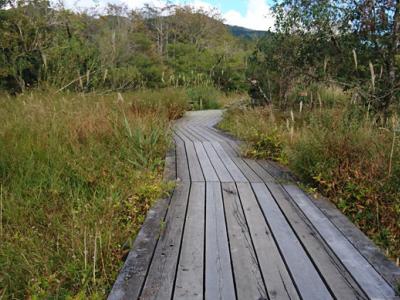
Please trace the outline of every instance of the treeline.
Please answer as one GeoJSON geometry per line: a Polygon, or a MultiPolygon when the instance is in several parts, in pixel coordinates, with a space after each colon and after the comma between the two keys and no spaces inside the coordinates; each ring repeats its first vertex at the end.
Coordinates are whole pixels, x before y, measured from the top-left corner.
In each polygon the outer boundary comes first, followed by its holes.
{"type": "Polygon", "coordinates": [[[267,35],[258,45],[250,60],[248,76],[253,78],[252,96],[265,104],[274,102],[283,108],[302,102],[306,105],[312,106],[319,103],[318,95],[312,92],[314,84],[325,84],[338,86],[352,94],[354,101],[370,109],[371,113],[377,113],[377,119],[385,119],[399,106],[400,84],[399,77],[400,57],[399,52],[400,30],[400,1],[335,0],[321,1],[284,0],[275,5],[273,9],[276,19],[275,33],[267,35]]]}
{"type": "Polygon", "coordinates": [[[214,85],[224,91],[245,90],[244,77],[247,51],[251,46],[252,41],[239,40],[233,36],[222,22],[219,13],[185,6],[167,5],[160,8],[147,5],[141,10],[130,10],[123,6],[110,5],[101,13],[93,11],[77,12],[60,7],[51,7],[48,1],[40,0],[28,1],[0,1],[0,89],[13,93],[23,92],[26,88],[37,87],[52,87],[77,91],[89,91],[98,89],[119,91],[144,87],[155,88],[169,86],[214,85]]]}

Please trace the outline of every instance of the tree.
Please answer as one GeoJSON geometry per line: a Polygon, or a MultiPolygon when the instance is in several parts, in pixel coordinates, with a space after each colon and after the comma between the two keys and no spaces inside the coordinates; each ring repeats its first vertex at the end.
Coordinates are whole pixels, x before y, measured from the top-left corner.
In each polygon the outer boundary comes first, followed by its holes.
{"type": "Polygon", "coordinates": [[[313,0],[284,0],[275,5],[274,10],[277,20],[277,32],[289,36],[298,36],[303,42],[296,54],[299,63],[292,66],[298,69],[302,68],[303,73],[318,80],[335,80],[344,85],[357,88],[361,97],[377,111],[387,116],[391,105],[397,99],[399,88],[398,59],[399,43],[400,5],[398,0],[325,0],[321,1],[313,0]],[[306,63],[306,69],[302,62],[306,63]]]}

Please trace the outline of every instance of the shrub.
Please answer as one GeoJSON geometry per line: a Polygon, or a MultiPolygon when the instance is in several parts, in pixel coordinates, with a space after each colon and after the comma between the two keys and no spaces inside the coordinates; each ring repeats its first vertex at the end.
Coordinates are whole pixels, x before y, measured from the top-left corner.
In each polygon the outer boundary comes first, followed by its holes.
{"type": "Polygon", "coordinates": [[[192,106],[193,110],[210,109],[218,109],[220,106],[218,102],[219,92],[216,88],[208,86],[197,86],[199,87],[195,87],[188,89],[188,95],[189,101],[192,106]]]}
{"type": "Polygon", "coordinates": [[[166,114],[168,119],[173,120],[181,117],[188,108],[188,98],[184,89],[174,88],[166,88],[158,90],[144,90],[132,93],[128,93],[123,96],[130,102],[131,100],[132,110],[138,113],[145,112],[151,112],[159,114],[166,114]]]}

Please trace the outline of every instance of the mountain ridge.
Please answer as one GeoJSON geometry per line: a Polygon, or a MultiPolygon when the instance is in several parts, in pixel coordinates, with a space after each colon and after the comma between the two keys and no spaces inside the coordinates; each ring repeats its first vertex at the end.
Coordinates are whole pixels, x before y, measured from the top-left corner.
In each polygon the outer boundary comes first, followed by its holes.
{"type": "Polygon", "coordinates": [[[235,36],[245,38],[252,39],[256,39],[260,38],[264,36],[269,32],[267,31],[250,29],[245,27],[235,25],[231,25],[225,24],[228,28],[231,33],[235,36]]]}

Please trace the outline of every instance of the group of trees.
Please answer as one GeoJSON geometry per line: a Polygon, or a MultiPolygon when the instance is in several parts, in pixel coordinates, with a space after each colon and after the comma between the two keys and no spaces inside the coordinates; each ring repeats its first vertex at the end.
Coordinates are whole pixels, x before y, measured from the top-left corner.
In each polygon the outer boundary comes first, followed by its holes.
{"type": "Polygon", "coordinates": [[[268,102],[273,98],[281,100],[281,104],[287,103],[288,93],[297,85],[306,86],[316,82],[320,82],[338,85],[346,89],[351,89],[361,102],[385,117],[395,105],[399,104],[400,83],[399,78],[400,57],[399,53],[400,29],[400,2],[395,0],[281,0],[273,7],[276,19],[276,31],[260,41],[250,60],[248,75],[256,80],[262,93],[258,93],[259,97],[268,102]]]}
{"type": "Polygon", "coordinates": [[[18,93],[29,87],[46,86],[84,91],[96,89],[122,90],[143,87],[155,88],[170,85],[184,85],[213,84],[225,91],[243,89],[247,44],[234,37],[222,22],[218,13],[185,6],[167,5],[163,7],[153,7],[148,5],[139,10],[130,10],[123,6],[109,5],[102,13],[92,11],[78,12],[59,7],[52,7],[48,1],[42,0],[8,1],[0,0],[0,89],[18,93]]]}

